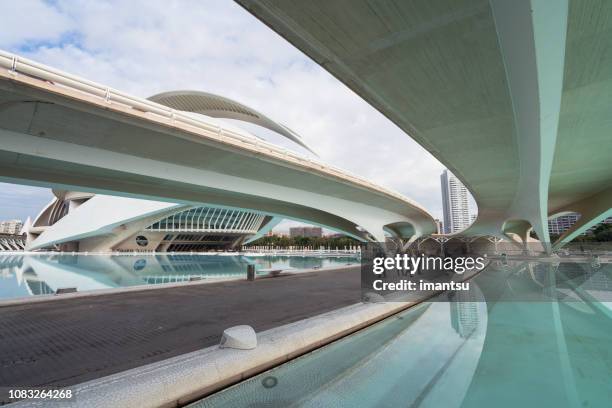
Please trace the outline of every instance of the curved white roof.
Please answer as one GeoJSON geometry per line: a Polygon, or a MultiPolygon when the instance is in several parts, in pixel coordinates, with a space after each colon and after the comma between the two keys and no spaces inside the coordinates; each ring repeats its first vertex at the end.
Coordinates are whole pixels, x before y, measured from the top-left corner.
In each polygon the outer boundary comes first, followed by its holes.
{"type": "Polygon", "coordinates": [[[154,201],[132,198],[97,194],[79,207],[60,219],[54,224],[48,228],[37,238],[28,245],[28,250],[34,250],[52,246],[58,243],[68,242],[105,234],[110,234],[117,226],[158,214],[162,215],[169,210],[178,210],[185,206],[181,204],[154,201]]]}
{"type": "Polygon", "coordinates": [[[316,154],[302,139],[299,135],[281,123],[276,122],[259,112],[249,107],[231,99],[202,91],[180,90],[162,93],[148,97],[149,100],[180,111],[197,113],[212,117],[238,120],[254,124],[275,132],[291,140],[315,154],[316,154]]]}

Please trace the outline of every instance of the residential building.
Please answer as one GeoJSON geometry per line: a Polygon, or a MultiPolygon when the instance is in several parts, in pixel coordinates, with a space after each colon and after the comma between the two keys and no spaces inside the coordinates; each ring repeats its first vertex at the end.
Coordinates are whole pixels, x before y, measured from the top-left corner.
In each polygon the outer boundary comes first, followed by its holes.
{"type": "Polygon", "coordinates": [[[18,235],[21,233],[22,225],[23,227],[23,222],[20,220],[15,219],[13,220],[0,221],[0,234],[18,235]]]}
{"type": "MultiPolygon", "coordinates": [[[[577,222],[581,215],[577,213],[570,213],[549,219],[548,222],[549,234],[554,235],[560,235],[564,233],[568,230],[577,222]]],[[[607,224],[612,224],[612,217],[610,217],[601,222],[607,224]]],[[[591,231],[597,227],[597,224],[587,230],[581,235],[583,235],[591,231]]]]}
{"type": "Polygon", "coordinates": [[[299,237],[322,237],[322,227],[316,227],[301,226],[297,227],[290,227],[290,238],[299,237]]]}

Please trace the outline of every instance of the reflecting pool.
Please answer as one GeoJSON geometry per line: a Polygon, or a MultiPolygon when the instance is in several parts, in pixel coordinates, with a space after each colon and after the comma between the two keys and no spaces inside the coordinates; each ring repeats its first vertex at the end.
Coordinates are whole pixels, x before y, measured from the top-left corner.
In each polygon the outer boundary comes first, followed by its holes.
{"type": "Polygon", "coordinates": [[[247,264],[255,265],[258,274],[264,274],[270,269],[292,270],[297,271],[315,268],[327,268],[359,263],[358,258],[339,256],[330,257],[322,256],[248,256],[201,254],[116,255],[105,255],[61,254],[22,254],[0,255],[0,300],[4,299],[55,293],[58,288],[75,288],[79,291],[85,291],[143,285],[173,283],[198,279],[238,278],[246,275],[247,264]]]}
{"type": "Polygon", "coordinates": [[[192,408],[223,407],[487,407],[611,407],[612,396],[612,266],[607,264],[525,262],[505,265],[495,262],[473,279],[469,293],[448,293],[440,295],[451,301],[423,303],[355,334],[250,379],[193,404],[192,408]]]}

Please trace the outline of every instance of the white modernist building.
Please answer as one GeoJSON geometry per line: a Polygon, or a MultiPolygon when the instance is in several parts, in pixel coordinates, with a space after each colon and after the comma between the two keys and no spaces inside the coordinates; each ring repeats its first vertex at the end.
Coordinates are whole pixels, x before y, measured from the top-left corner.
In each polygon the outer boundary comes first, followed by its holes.
{"type": "Polygon", "coordinates": [[[33,221],[28,220],[24,229],[27,235],[26,242],[26,249],[39,249],[87,252],[140,252],[144,251],[165,252],[174,252],[220,250],[233,249],[250,240],[255,239],[271,229],[280,219],[256,212],[212,206],[193,206],[171,203],[79,192],[70,192],[54,190],[54,198],[33,221]]]}
{"type": "Polygon", "coordinates": [[[460,180],[447,170],[444,170],[440,177],[441,181],[441,187],[444,218],[443,225],[444,233],[453,233],[461,231],[467,228],[471,222],[469,212],[468,197],[468,193],[467,189],[460,180]]]}

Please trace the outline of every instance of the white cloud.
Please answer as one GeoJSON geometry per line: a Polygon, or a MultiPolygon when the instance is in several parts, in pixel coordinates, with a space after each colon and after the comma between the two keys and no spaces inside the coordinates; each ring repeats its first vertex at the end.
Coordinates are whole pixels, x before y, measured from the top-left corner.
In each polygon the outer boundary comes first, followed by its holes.
{"type": "Polygon", "coordinates": [[[17,1],[7,1],[2,4],[2,30],[0,33],[0,47],[5,49],[7,48],[28,46],[32,43],[44,42],[49,43],[59,41],[62,35],[70,33],[73,27],[71,20],[52,5],[46,2],[35,0],[21,0],[17,1]]]}
{"type": "MultiPolygon", "coordinates": [[[[51,6],[47,2],[12,2],[11,15],[29,14],[20,24],[14,23],[10,34],[0,32],[0,43],[33,59],[101,83],[141,96],[176,89],[197,89],[225,95],[243,102],[284,123],[302,135],[313,148],[320,153],[321,159],[398,191],[422,204],[436,216],[441,214],[439,179],[442,165],[394,125],[333,77],[236,4],[228,1],[94,1],[59,0],[51,6]],[[23,48],[33,37],[41,42],[38,46],[23,48]],[[36,26],[35,35],[29,32],[31,26],[36,26]]],[[[280,138],[273,137],[273,141],[295,149],[280,138]]]]}

